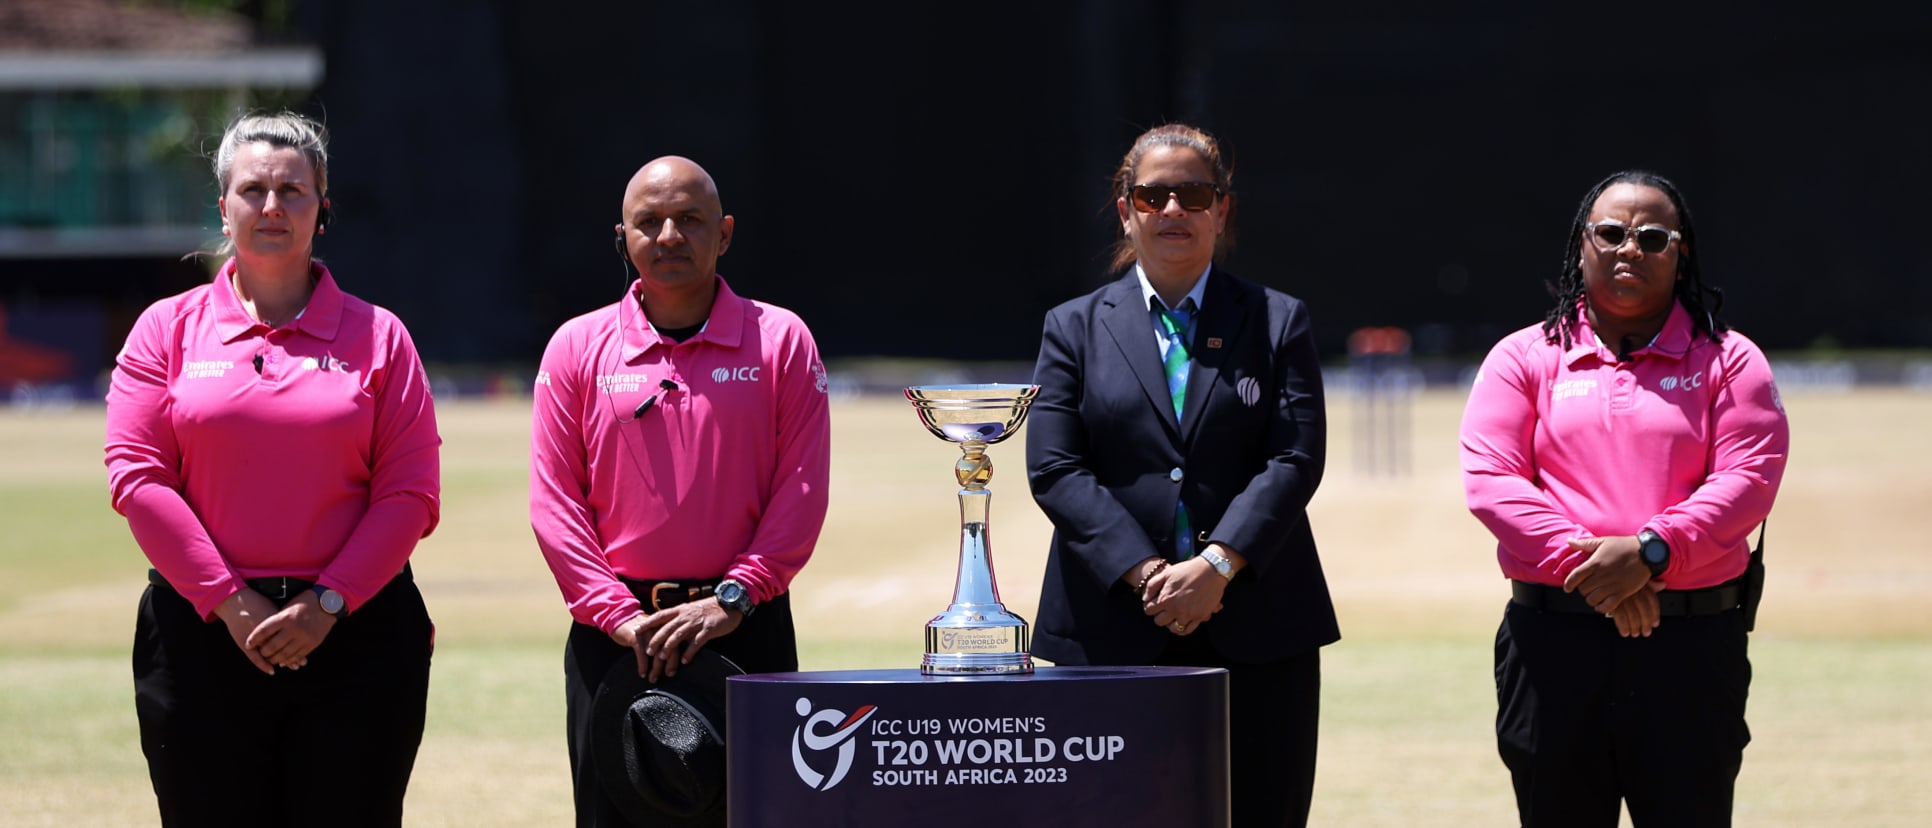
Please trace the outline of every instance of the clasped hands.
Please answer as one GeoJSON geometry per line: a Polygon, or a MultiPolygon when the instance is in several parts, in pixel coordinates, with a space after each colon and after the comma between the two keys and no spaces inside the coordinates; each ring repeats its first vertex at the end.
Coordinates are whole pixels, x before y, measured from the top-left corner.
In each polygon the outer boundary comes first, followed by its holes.
{"type": "Polygon", "coordinates": [[[273,675],[278,667],[297,671],[308,663],[308,656],[318,648],[336,623],[336,619],[322,609],[315,594],[306,590],[278,609],[270,599],[253,589],[245,586],[216,607],[216,615],[225,625],[233,641],[255,667],[265,674],[273,675]]]}
{"type": "Polygon", "coordinates": [[[1666,585],[1651,577],[1649,568],[1642,560],[1637,539],[1633,536],[1610,536],[1572,539],[1567,542],[1571,548],[1587,554],[1587,558],[1565,577],[1564,589],[1581,595],[1590,606],[1615,621],[1620,635],[1627,637],[1648,637],[1662,620],[1657,595],[1666,585]]]}
{"type": "Polygon", "coordinates": [[[1141,585],[1142,610],[1158,626],[1182,636],[1193,634],[1200,624],[1222,609],[1221,600],[1228,582],[1204,561],[1196,557],[1171,566],[1161,558],[1149,558],[1137,564],[1125,574],[1124,580],[1141,585]]]}
{"type": "Polygon", "coordinates": [[[742,620],[742,616],[721,606],[714,596],[648,613],[640,613],[623,623],[611,633],[612,641],[635,650],[639,674],[652,683],[675,674],[680,666],[690,663],[709,641],[734,631],[742,620]]]}

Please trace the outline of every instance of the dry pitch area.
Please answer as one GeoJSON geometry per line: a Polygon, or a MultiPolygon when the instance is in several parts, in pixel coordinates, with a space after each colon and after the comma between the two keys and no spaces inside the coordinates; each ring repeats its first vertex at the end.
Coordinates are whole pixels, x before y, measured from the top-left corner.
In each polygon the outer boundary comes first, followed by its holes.
{"type": "MultiPolygon", "coordinates": [[[[1932,797],[1921,784],[1932,769],[1932,720],[1921,694],[1932,677],[1932,558],[1917,548],[1932,495],[1931,395],[1879,389],[1844,396],[1788,392],[1795,450],[1768,540],[1769,592],[1754,640],[1753,742],[1740,783],[1739,826],[1932,825],[1932,797]]],[[[1506,777],[1490,741],[1489,641],[1505,595],[1486,534],[1464,509],[1454,453],[1461,394],[1434,392],[1415,398],[1406,432],[1412,451],[1401,474],[1367,468],[1354,399],[1333,397],[1330,467],[1311,514],[1346,638],[1326,652],[1324,729],[1315,825],[1499,825],[1513,820],[1506,777]]],[[[152,808],[135,737],[124,654],[145,564],[105,502],[98,409],[60,414],[0,412],[0,704],[1,825],[150,824],[152,808]]],[[[418,551],[415,568],[440,628],[430,727],[410,796],[410,825],[553,825],[569,820],[557,687],[564,612],[531,541],[525,511],[526,406],[515,402],[443,404],[445,510],[442,526],[418,551]]],[[[816,558],[794,585],[805,669],[917,666],[922,624],[949,602],[958,540],[952,464],[958,449],[926,434],[903,399],[862,397],[836,403],[832,509],[816,558]]],[[[992,545],[1004,601],[1031,618],[1048,527],[1025,490],[1023,441],[994,445],[992,545]]]]}

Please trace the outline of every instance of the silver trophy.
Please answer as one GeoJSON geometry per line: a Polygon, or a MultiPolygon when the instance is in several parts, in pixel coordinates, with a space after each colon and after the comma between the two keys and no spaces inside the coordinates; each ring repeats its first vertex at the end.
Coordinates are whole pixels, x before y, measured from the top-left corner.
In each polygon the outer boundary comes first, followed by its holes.
{"type": "Polygon", "coordinates": [[[992,564],[988,517],[991,493],[985,490],[993,469],[985,448],[1012,435],[1021,427],[1039,386],[1019,384],[972,384],[940,386],[912,386],[905,391],[923,424],[937,437],[960,445],[964,456],[955,465],[961,516],[961,540],[953,602],[947,610],[927,623],[922,675],[1024,674],[1033,672],[1028,621],[1008,611],[1000,601],[992,564]]]}

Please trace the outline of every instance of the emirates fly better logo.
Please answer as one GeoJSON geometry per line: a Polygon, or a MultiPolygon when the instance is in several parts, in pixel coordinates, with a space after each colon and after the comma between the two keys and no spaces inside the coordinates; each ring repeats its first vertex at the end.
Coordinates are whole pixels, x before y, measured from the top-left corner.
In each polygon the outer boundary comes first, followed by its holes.
{"type": "Polygon", "coordinates": [[[856,739],[864,725],[878,709],[874,704],[861,706],[849,715],[829,708],[813,713],[810,700],[801,696],[796,703],[797,714],[807,719],[794,732],[791,742],[792,763],[800,779],[815,790],[824,791],[836,786],[849,772],[856,750],[856,739]],[[814,755],[823,754],[837,748],[835,765],[829,774],[819,773],[807,760],[807,751],[814,755]]]}

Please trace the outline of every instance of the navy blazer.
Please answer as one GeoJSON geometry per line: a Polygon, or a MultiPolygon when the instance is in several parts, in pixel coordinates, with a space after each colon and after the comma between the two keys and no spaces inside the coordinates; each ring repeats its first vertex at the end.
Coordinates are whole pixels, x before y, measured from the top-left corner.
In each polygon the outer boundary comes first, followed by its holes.
{"type": "Polygon", "coordinates": [[[1048,312],[1033,381],[1040,386],[1026,426],[1029,482],[1033,497],[1054,525],[1034,635],[1033,652],[1058,664],[1145,664],[1156,658],[1172,634],[1154,625],[1121,575],[1147,557],[1173,558],[1176,498],[1185,498],[1199,539],[1227,544],[1249,562],[1228,586],[1221,611],[1199,628],[1219,654],[1238,662],[1260,662],[1301,654],[1339,639],[1339,630],[1305,511],[1323,473],[1326,445],[1325,400],[1309,314],[1302,301],[1216,269],[1210,271],[1192,341],[1193,361],[1181,419],[1174,414],[1150,314],[1134,273],[1048,312]]]}

